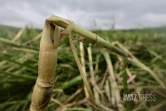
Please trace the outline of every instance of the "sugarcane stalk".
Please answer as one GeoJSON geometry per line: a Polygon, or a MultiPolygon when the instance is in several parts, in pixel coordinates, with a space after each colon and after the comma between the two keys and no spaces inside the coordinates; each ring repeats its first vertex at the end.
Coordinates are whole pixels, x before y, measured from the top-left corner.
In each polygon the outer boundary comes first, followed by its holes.
{"type": "Polygon", "coordinates": [[[20,30],[16,35],[11,41],[15,42],[16,41],[20,38],[24,31],[26,30],[27,26],[23,27],[25,28],[20,29],[20,30]]]}
{"type": "Polygon", "coordinates": [[[142,70],[147,71],[162,87],[162,88],[166,88],[166,87],[163,81],[161,81],[157,74],[155,74],[153,70],[144,64],[138,59],[126,48],[120,43],[117,41],[113,43],[117,45],[127,53],[129,53],[127,54],[131,57],[129,58],[127,58],[129,62],[136,66],[141,68],[142,70]]]}
{"type": "Polygon", "coordinates": [[[45,111],[47,110],[47,106],[51,98],[52,90],[53,92],[54,79],[56,67],[57,62],[58,46],[60,39],[60,29],[58,26],[50,24],[46,21],[45,23],[43,32],[40,44],[39,60],[38,69],[38,77],[35,84],[32,96],[32,102],[30,106],[30,111],[45,111]]]}
{"type": "Polygon", "coordinates": [[[74,25],[72,31],[79,34],[84,37],[92,40],[96,42],[96,44],[98,44],[105,47],[106,48],[124,57],[128,57],[128,54],[122,50],[118,48],[115,46],[114,46],[108,42],[97,35],[77,25],[72,22],[72,21],[64,19],[60,17],[53,15],[51,17],[46,20],[50,23],[53,23],[61,27],[66,29],[68,26],[68,25],[72,24],[74,25]]]}
{"type": "Polygon", "coordinates": [[[72,51],[77,64],[79,70],[82,78],[85,86],[87,90],[89,97],[92,103],[95,104],[95,99],[91,89],[88,81],[87,76],[83,68],[82,69],[82,65],[78,57],[78,55],[76,49],[72,40],[70,36],[69,39],[69,40],[72,51]]]}
{"type": "MultiPolygon", "coordinates": [[[[102,52],[103,54],[105,59],[108,66],[109,78],[110,79],[112,88],[119,86],[118,85],[116,81],[115,74],[113,68],[112,61],[108,53],[109,52],[103,51],[102,52]]],[[[114,96],[115,96],[116,103],[118,107],[118,111],[123,111],[124,108],[122,104],[121,105],[121,101],[120,90],[116,89],[113,89],[112,91],[114,96]]]]}
{"type": "MultiPolygon", "coordinates": [[[[86,72],[85,65],[84,51],[83,42],[80,42],[80,59],[83,71],[84,71],[87,76],[86,72]]],[[[89,98],[88,91],[87,93],[87,89],[84,85],[84,89],[85,95],[88,99],[89,98]]]]}
{"type": "MultiPolygon", "coordinates": [[[[59,42],[61,37],[64,37],[61,35],[67,35],[72,31],[73,31],[85,37],[95,41],[97,45],[98,44],[99,44],[109,49],[118,54],[122,55],[123,57],[127,57],[128,55],[123,51],[116,47],[112,45],[108,42],[101,38],[97,35],[85,29],[84,29],[70,21],[53,15],[48,19],[47,19],[45,23],[43,32],[40,44],[39,62],[38,71],[38,77],[35,84],[34,89],[32,96],[32,102],[30,106],[30,110],[33,111],[45,111],[47,110],[47,106],[51,98],[52,90],[53,92],[54,79],[54,75],[56,68],[57,61],[58,47],[59,42]],[[61,33],[60,30],[58,26],[65,28],[67,29],[61,33]]],[[[94,98],[91,91],[86,79],[85,79],[83,75],[83,79],[86,84],[85,85],[88,89],[90,96],[91,94],[91,99],[94,104],[94,98]]],[[[69,39],[70,41],[71,44],[71,39],[69,39]]]]}

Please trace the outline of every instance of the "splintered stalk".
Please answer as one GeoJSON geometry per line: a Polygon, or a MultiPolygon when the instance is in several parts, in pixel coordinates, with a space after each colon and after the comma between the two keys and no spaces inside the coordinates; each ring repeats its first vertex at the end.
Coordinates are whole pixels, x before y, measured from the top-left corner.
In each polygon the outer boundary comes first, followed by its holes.
{"type": "Polygon", "coordinates": [[[89,84],[86,74],[82,67],[81,63],[78,57],[76,49],[73,42],[71,38],[69,36],[69,40],[72,51],[77,64],[79,70],[82,78],[85,86],[89,95],[89,97],[91,101],[91,102],[95,104],[95,99],[89,84]]]}
{"type": "Polygon", "coordinates": [[[121,101],[120,90],[115,89],[113,88],[118,86],[116,80],[113,68],[112,62],[110,57],[108,53],[109,52],[103,51],[102,52],[103,54],[107,64],[109,75],[109,79],[110,79],[113,90],[114,91],[112,91],[115,97],[115,98],[118,108],[119,111],[123,111],[124,108],[122,104],[121,105],[121,101]]]}
{"type": "Polygon", "coordinates": [[[51,96],[53,89],[55,72],[56,68],[58,51],[58,46],[60,39],[60,29],[59,27],[55,25],[51,25],[47,22],[45,22],[43,33],[40,44],[39,62],[38,71],[38,77],[35,84],[34,89],[32,96],[32,100],[30,108],[30,111],[45,111],[47,110],[47,106],[51,98],[51,96]]]}
{"type": "MultiPolygon", "coordinates": [[[[80,59],[83,70],[87,76],[86,72],[85,65],[84,51],[83,42],[80,42],[80,59]]],[[[89,97],[86,87],[84,85],[84,89],[85,95],[88,99],[89,97]]]]}

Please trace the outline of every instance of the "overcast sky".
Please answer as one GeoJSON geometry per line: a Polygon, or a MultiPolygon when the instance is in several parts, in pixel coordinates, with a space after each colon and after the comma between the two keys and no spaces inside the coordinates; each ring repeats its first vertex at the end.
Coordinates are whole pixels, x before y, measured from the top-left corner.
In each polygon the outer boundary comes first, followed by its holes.
{"type": "Polygon", "coordinates": [[[98,28],[101,29],[109,29],[111,28],[113,23],[115,23],[115,28],[118,29],[125,29],[136,28],[147,27],[151,26],[152,27],[156,27],[166,25],[166,0],[0,0],[0,24],[22,27],[27,24],[28,25],[32,27],[39,28],[43,28],[44,20],[53,14],[73,21],[77,24],[85,28],[90,29],[98,28]]]}

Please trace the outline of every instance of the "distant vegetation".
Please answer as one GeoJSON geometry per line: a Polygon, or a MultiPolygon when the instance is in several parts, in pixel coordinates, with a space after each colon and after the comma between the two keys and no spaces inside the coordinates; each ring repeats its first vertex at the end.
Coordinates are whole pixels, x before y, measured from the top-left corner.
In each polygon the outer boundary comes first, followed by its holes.
{"type": "MultiPolygon", "coordinates": [[[[85,65],[87,74],[90,82],[92,77],[89,66],[93,68],[95,76],[95,84],[100,91],[92,92],[97,95],[100,102],[95,108],[85,97],[83,84],[76,64],[70,48],[69,43],[67,38],[61,40],[61,43],[59,47],[58,63],[56,72],[54,90],[50,105],[49,106],[49,111],[57,109],[61,110],[63,105],[69,111],[93,111],[96,109],[100,111],[107,110],[119,110],[118,104],[120,104],[124,107],[130,107],[130,109],[137,111],[157,111],[155,110],[161,111],[166,109],[166,46],[166,28],[151,28],[136,30],[118,30],[120,31],[112,30],[105,31],[99,30],[94,32],[113,44],[124,50],[128,50],[133,57],[129,63],[128,68],[124,68],[125,62],[123,58],[107,50],[104,50],[96,44],[86,39],[83,43],[85,54],[85,65]],[[123,89],[124,82],[127,82],[128,92],[130,93],[152,94],[152,93],[156,94],[156,101],[146,101],[140,100],[127,103],[123,102],[123,97],[124,87],[123,89]],[[113,87],[108,67],[107,60],[112,63],[115,80],[117,87],[113,87]],[[92,65],[90,66],[89,63],[87,48],[91,46],[89,44],[92,46],[92,65]],[[120,102],[114,103],[116,101],[114,90],[119,88],[120,98],[120,102]],[[123,82],[124,78],[125,69],[127,76],[127,80],[123,82]]],[[[41,34],[41,30],[31,29],[27,27],[20,29],[12,27],[0,26],[0,96],[0,111],[28,111],[31,99],[31,95],[36,79],[38,72],[38,58],[39,46],[41,34]]],[[[79,42],[75,41],[79,53],[80,53],[79,42]]],[[[74,38],[80,36],[73,34],[74,38]]],[[[93,81],[90,86],[94,86],[93,81]]]]}

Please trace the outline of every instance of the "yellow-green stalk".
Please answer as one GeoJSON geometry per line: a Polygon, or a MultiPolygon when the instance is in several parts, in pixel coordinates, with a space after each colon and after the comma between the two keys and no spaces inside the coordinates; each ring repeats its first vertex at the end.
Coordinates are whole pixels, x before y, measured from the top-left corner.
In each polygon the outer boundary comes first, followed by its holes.
{"type": "Polygon", "coordinates": [[[47,106],[50,100],[53,89],[54,79],[56,67],[57,62],[58,46],[60,39],[60,30],[58,26],[52,25],[51,25],[46,21],[45,23],[43,32],[40,44],[39,62],[38,67],[38,77],[35,84],[32,96],[32,100],[30,108],[30,111],[45,111],[47,110],[47,106]]]}

